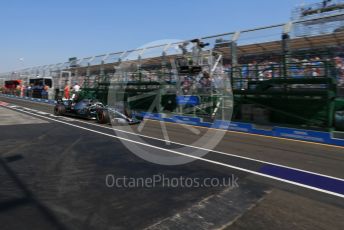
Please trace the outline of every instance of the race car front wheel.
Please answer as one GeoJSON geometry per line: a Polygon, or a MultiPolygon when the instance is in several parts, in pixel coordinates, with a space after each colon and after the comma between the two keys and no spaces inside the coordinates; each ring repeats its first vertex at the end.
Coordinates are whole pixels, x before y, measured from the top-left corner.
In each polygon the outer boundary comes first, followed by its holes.
{"type": "Polygon", "coordinates": [[[58,116],[60,116],[64,114],[66,109],[65,110],[65,106],[63,105],[58,104],[58,105],[55,106],[54,110],[54,114],[58,116]]]}
{"type": "Polygon", "coordinates": [[[97,122],[101,124],[104,124],[110,122],[109,115],[108,111],[104,110],[99,110],[97,113],[97,122]]]}

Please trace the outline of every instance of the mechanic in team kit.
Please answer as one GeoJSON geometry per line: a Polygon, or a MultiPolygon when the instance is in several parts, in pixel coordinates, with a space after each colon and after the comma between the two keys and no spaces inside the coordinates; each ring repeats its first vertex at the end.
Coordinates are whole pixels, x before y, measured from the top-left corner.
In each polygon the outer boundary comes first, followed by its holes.
{"type": "Polygon", "coordinates": [[[64,89],[64,98],[66,99],[70,99],[70,88],[68,83],[66,83],[64,89]]]}

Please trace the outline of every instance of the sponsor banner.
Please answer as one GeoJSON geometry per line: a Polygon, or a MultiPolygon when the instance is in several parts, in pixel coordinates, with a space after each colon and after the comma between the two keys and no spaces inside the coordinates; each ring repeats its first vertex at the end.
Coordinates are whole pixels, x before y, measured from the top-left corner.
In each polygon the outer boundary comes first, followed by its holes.
{"type": "MultiPolygon", "coordinates": [[[[169,122],[185,124],[198,126],[202,127],[206,127],[209,128],[213,126],[213,123],[197,121],[197,120],[184,119],[182,122],[182,120],[177,120],[179,121],[178,123],[176,118],[172,117],[170,118],[163,118],[163,119],[165,122],[169,122]]],[[[188,118],[190,118],[189,116],[188,118]]]]}
{"type": "Polygon", "coordinates": [[[213,123],[206,122],[203,122],[199,123],[199,126],[203,127],[212,128],[213,124],[213,123]]]}
{"type": "Polygon", "coordinates": [[[330,143],[329,144],[341,146],[344,146],[344,139],[331,138],[330,141],[330,143]]]}
{"type": "Polygon", "coordinates": [[[145,112],[141,112],[141,116],[144,118],[159,120],[162,120],[163,118],[163,114],[153,113],[145,112]]]}
{"type": "Polygon", "coordinates": [[[197,96],[177,96],[176,99],[178,105],[188,105],[195,106],[200,104],[200,98],[197,96]]]}
{"type": "Polygon", "coordinates": [[[309,141],[323,143],[329,143],[331,138],[330,133],[326,132],[303,130],[287,128],[276,127],[275,126],[274,131],[275,136],[280,137],[309,141]]]}
{"type": "Polygon", "coordinates": [[[175,122],[175,120],[171,118],[164,118],[163,121],[168,122],[176,123],[175,122]]]}
{"type": "Polygon", "coordinates": [[[217,120],[212,124],[212,128],[223,129],[228,129],[228,127],[232,125],[230,121],[217,120]]]}
{"type": "Polygon", "coordinates": [[[171,118],[175,121],[173,122],[180,123],[194,125],[198,126],[198,124],[199,126],[201,122],[202,124],[202,119],[200,118],[195,117],[183,116],[176,115],[171,118]]]}
{"type": "Polygon", "coordinates": [[[270,130],[258,129],[253,126],[251,127],[253,127],[251,131],[251,133],[262,135],[270,136],[274,136],[274,134],[273,130],[270,130]]]}
{"type": "Polygon", "coordinates": [[[251,132],[252,128],[252,124],[238,122],[234,122],[226,121],[216,120],[214,123],[213,128],[227,129],[227,130],[243,132],[251,132]]]}

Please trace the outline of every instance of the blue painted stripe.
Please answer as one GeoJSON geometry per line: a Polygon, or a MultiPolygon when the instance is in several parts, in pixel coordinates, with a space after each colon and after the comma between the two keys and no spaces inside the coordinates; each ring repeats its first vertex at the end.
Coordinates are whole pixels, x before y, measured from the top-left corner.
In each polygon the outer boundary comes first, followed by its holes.
{"type": "Polygon", "coordinates": [[[271,165],[265,165],[258,170],[264,174],[272,176],[291,181],[299,183],[317,188],[337,193],[344,195],[344,181],[339,180],[309,173],[287,168],[271,165]]]}

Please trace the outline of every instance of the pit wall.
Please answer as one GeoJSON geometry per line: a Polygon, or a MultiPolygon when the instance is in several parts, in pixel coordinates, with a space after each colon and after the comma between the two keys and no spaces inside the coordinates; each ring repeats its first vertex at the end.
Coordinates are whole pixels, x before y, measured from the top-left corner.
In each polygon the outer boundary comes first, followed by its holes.
{"type": "MultiPolygon", "coordinates": [[[[216,120],[214,123],[204,122],[201,118],[185,116],[175,115],[171,117],[167,117],[166,114],[158,113],[153,113],[143,112],[138,115],[147,119],[184,124],[209,128],[220,129],[224,129],[229,131],[233,131],[261,135],[282,138],[298,140],[319,143],[340,146],[344,146],[344,139],[333,138],[331,132],[325,132],[308,130],[289,128],[275,126],[270,130],[265,130],[256,128],[253,124],[247,123],[216,120]]],[[[34,98],[24,97],[20,97],[13,95],[0,94],[1,96],[5,97],[37,102],[40,103],[51,104],[53,105],[57,101],[53,100],[34,98]]]]}

